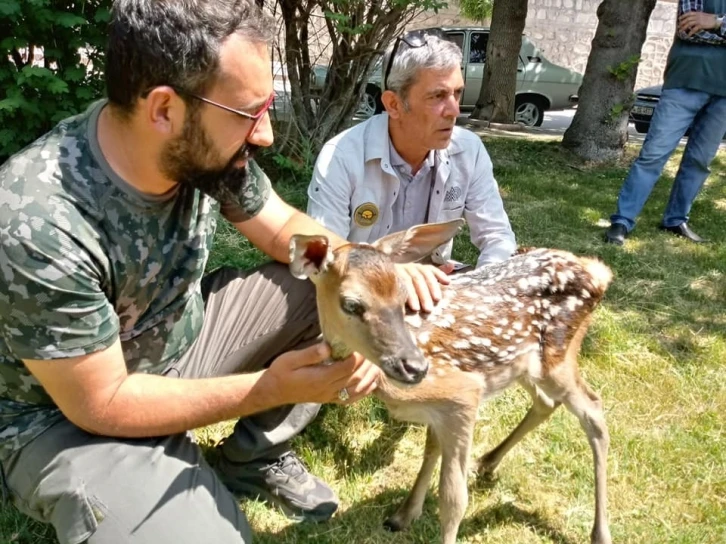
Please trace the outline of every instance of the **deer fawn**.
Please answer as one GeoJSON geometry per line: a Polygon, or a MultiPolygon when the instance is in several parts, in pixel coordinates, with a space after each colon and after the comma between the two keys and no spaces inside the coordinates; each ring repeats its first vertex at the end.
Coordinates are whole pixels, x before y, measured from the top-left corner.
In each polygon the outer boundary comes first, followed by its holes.
{"type": "Polygon", "coordinates": [[[383,369],[377,393],[395,418],[428,425],[423,463],[411,493],[385,526],[394,531],[405,529],[421,514],[425,495],[438,459],[442,458],[439,487],[439,511],[443,544],[454,544],[468,502],[467,465],[479,402],[517,382],[531,395],[534,404],[521,422],[502,443],[477,461],[479,474],[493,473],[506,453],[530,431],[547,419],[561,403],[578,418],[593,451],[595,475],[595,515],[591,538],[593,544],[612,544],[606,514],[606,461],[609,439],[600,397],[585,383],[578,372],[577,356],[594,309],[600,301],[612,277],[609,268],[601,262],[558,250],[536,249],[515,256],[504,262],[454,276],[433,313],[404,316],[406,289],[395,273],[394,263],[416,262],[453,237],[464,221],[424,225],[385,237],[373,244],[348,244],[332,252],[325,236],[294,236],[290,243],[291,271],[298,278],[310,278],[316,286],[319,317],[324,337],[331,347],[334,359],[343,359],[355,350],[383,369]]]}

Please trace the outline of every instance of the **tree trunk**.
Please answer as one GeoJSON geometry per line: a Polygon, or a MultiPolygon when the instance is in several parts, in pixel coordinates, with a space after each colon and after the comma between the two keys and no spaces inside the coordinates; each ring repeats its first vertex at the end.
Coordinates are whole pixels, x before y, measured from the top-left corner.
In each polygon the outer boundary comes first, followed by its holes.
{"type": "Polygon", "coordinates": [[[580,90],[577,110],[571,125],[564,134],[562,145],[584,159],[599,162],[619,158],[622,154],[628,137],[627,130],[629,113],[634,99],[633,91],[642,48],[650,16],[657,0],[603,0],[596,11],[599,21],[580,90]]]}
{"type": "Polygon", "coordinates": [[[527,0],[495,0],[493,4],[492,18],[486,56],[485,72],[479,97],[471,118],[478,119],[487,119],[494,122],[513,123],[518,62],[528,5],[527,0]]]}

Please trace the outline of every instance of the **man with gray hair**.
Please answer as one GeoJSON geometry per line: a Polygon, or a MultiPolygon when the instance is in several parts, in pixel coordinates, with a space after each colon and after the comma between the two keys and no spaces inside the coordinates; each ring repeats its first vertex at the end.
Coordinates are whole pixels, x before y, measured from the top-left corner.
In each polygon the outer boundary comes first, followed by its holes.
{"type": "MultiPolygon", "coordinates": [[[[459,111],[459,102],[464,86],[461,70],[462,53],[457,45],[447,40],[441,30],[414,30],[398,38],[384,59],[383,93],[381,98],[386,111],[336,136],[325,144],[316,162],[313,177],[308,188],[308,214],[341,237],[357,242],[372,242],[388,233],[404,230],[415,224],[445,221],[463,217],[468,222],[472,242],[480,251],[477,267],[505,260],[516,251],[515,239],[494,178],[492,162],[479,137],[455,124],[459,111]]],[[[431,257],[434,273],[449,272],[460,266],[450,260],[452,241],[437,249],[431,257]]],[[[426,276],[413,281],[431,281],[426,276]]]]}

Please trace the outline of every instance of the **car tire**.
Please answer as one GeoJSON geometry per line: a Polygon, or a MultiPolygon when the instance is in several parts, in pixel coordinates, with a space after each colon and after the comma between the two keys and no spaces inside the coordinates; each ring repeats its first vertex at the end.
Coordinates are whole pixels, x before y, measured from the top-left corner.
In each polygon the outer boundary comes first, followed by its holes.
{"type": "Polygon", "coordinates": [[[634,127],[636,131],[637,132],[641,134],[645,134],[648,132],[650,123],[638,122],[634,122],[634,127]]]}
{"type": "Polygon", "coordinates": [[[381,91],[376,85],[368,84],[362,97],[355,114],[358,118],[366,119],[376,114],[381,113],[384,109],[381,99],[381,91]]]}
{"type": "Polygon", "coordinates": [[[542,125],[544,118],[544,113],[546,106],[543,99],[531,96],[523,96],[515,98],[515,113],[514,118],[515,122],[519,122],[529,127],[538,127],[542,125]]]}

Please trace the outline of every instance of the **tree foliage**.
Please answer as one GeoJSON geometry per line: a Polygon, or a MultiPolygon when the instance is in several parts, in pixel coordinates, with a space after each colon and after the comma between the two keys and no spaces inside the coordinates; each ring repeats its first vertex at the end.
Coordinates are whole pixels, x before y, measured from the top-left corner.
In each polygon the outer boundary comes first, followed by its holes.
{"type": "Polygon", "coordinates": [[[424,10],[438,10],[447,4],[441,0],[275,0],[284,24],[282,40],[284,60],[289,80],[294,129],[289,131],[281,143],[282,153],[299,154],[303,149],[308,156],[316,154],[325,142],[343,129],[357,108],[367,80],[380,56],[409,22],[424,10]],[[311,85],[316,64],[327,65],[327,75],[321,91],[317,92],[311,85]]]}
{"type": "Polygon", "coordinates": [[[470,19],[482,23],[490,19],[492,15],[494,0],[460,0],[459,3],[461,14],[470,19]]]}
{"type": "Polygon", "coordinates": [[[0,161],[29,143],[62,119],[83,110],[89,103],[103,95],[103,55],[106,39],[106,24],[110,16],[111,0],[60,1],[56,0],[0,0],[0,105],[0,161]]]}

